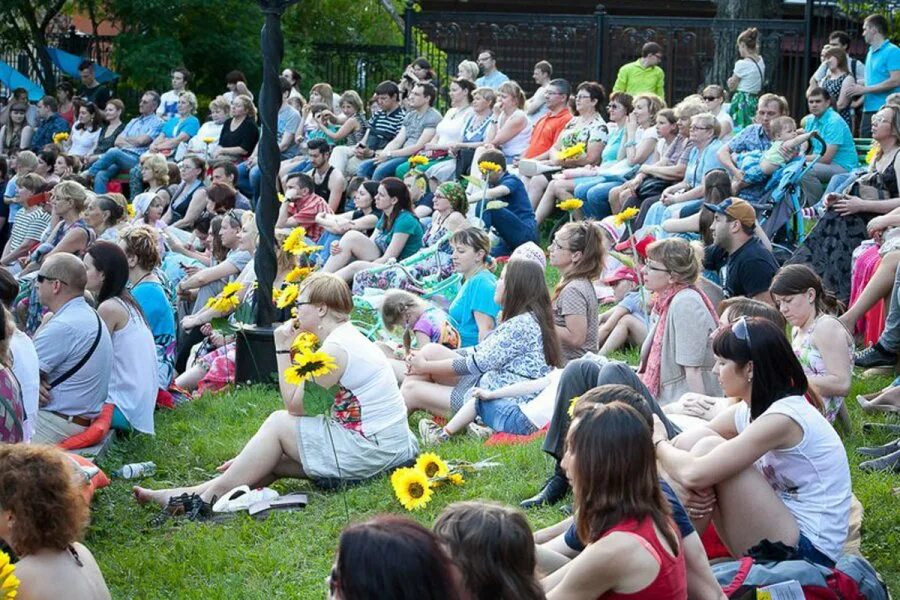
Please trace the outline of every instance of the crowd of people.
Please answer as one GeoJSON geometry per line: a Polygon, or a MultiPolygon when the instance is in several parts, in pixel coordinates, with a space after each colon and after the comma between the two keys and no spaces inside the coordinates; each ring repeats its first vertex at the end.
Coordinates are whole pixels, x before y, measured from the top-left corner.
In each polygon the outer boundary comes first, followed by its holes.
{"type": "MultiPolygon", "coordinates": [[[[5,182],[0,235],[0,536],[18,556],[21,579],[41,599],[78,584],[86,597],[108,597],[97,563],[79,542],[87,517],[60,455],[39,443],[74,449],[101,442],[109,431],[153,435],[154,413],[235,383],[235,337],[216,323],[244,324],[264,302],[277,311],[274,345],[284,409],[272,413],[243,448],[208,482],[166,489],[134,488],[136,501],[174,512],[190,500],[207,507],[239,486],[262,487],[284,476],[321,482],[363,481],[412,463],[421,449],[464,435],[531,435],[546,428],[542,447],[555,461],[554,472],[522,508],[554,504],[573,492],[573,516],[533,533],[521,511],[481,501],[449,505],[430,530],[395,516],[349,526],[342,535],[329,583],[334,598],[374,597],[388,588],[396,598],[723,598],[707,555],[712,535],[732,558],[772,551],[832,569],[859,538],[847,457],[836,427],[845,426],[853,366],[894,369],[900,350],[900,198],[896,165],[900,147],[900,49],[889,41],[886,19],[874,14],[865,20],[866,61],[848,58],[849,34],[833,31],[806,94],[808,114],[797,123],[784,97],[763,91],[766,69],[756,28],[741,33],[733,75],[686,98],[667,98],[660,45],[650,42],[620,71],[610,95],[597,81],[568,82],[546,60],[535,64],[532,96],[499,70],[494,51],[482,50],[447,83],[420,57],[394,81],[380,82],[370,99],[317,82],[304,97],[296,70],[283,70],[276,136],[280,152],[275,294],[265,298],[257,288],[258,113],[242,73],[229,73],[226,92],[199,108],[187,69],[174,68],[169,92],[145,91],[137,107],[127,107],[94,78],[92,62],[82,63],[80,88],[67,81],[32,107],[18,90],[0,115],[0,179],[5,182]],[[789,255],[776,258],[784,238],[764,228],[771,188],[801,164],[800,202],[815,228],[789,255]],[[298,341],[313,336],[331,364],[309,379],[290,376],[298,341]],[[327,414],[309,416],[304,395],[311,384],[338,390],[327,414]],[[853,130],[875,142],[861,167],[853,130]],[[635,368],[609,356],[627,346],[640,354],[635,368]],[[365,308],[378,326],[370,331],[350,316],[365,308]],[[549,265],[559,277],[553,290],[544,285],[549,265]],[[424,411],[415,436],[408,417],[424,411]]],[[[900,411],[900,380],[860,404],[865,411],[900,411]]],[[[866,467],[900,469],[896,442],[866,467]]]]}

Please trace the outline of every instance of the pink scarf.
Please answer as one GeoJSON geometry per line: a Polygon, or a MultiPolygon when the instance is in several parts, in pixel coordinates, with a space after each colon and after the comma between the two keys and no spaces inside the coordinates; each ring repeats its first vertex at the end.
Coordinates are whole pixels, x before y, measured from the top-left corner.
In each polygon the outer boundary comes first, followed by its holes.
{"type": "Polygon", "coordinates": [[[640,374],[640,378],[655,398],[659,393],[661,374],[661,357],[663,340],[666,332],[667,314],[673,299],[680,292],[686,289],[691,289],[698,293],[703,300],[714,321],[718,321],[718,316],[710,300],[696,285],[676,284],[658,293],[653,310],[660,316],[656,327],[650,349],[643,368],[640,374]]]}

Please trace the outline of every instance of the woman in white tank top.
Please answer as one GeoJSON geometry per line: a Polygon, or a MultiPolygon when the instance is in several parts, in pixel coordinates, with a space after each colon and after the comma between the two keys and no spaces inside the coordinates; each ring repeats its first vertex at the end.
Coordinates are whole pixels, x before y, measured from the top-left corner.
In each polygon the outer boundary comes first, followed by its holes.
{"type": "Polygon", "coordinates": [[[653,429],[658,461],[676,485],[697,531],[702,532],[712,517],[720,537],[735,556],[741,556],[765,539],[793,547],[798,557],[832,568],[842,552],[848,531],[851,496],[851,484],[847,457],[840,438],[823,415],[821,400],[808,386],[806,377],[783,331],[769,321],[761,318],[740,319],[715,337],[716,370],[724,393],[742,400],[713,419],[707,426],[688,431],[668,442],[661,422],[653,429]]]}

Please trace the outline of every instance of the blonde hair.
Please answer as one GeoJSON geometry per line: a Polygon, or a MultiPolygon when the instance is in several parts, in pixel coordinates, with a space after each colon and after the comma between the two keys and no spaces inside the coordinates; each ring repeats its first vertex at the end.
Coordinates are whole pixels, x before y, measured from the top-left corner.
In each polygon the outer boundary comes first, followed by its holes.
{"type": "Polygon", "coordinates": [[[793,131],[797,129],[796,123],[792,117],[786,116],[782,116],[771,120],[770,125],[771,136],[773,139],[786,130],[793,131]]]}
{"type": "Polygon", "coordinates": [[[141,159],[141,165],[148,167],[154,180],[163,185],[167,185],[169,181],[168,166],[166,158],[162,154],[153,153],[151,154],[145,154],[141,159]]]}
{"type": "Polygon", "coordinates": [[[308,291],[310,304],[323,305],[330,310],[345,316],[349,315],[353,309],[352,295],[346,282],[340,277],[332,273],[316,272],[304,281],[301,292],[308,291]]]}
{"type": "Polygon", "coordinates": [[[230,114],[230,110],[231,106],[227,99],[223,96],[218,96],[209,103],[208,107],[211,113],[215,108],[223,112],[227,115],[230,114]]]}
{"type": "Polygon", "coordinates": [[[688,242],[680,238],[669,238],[651,243],[647,248],[647,258],[660,262],[680,283],[695,284],[699,278],[701,267],[700,258],[688,242]]]}
{"type": "Polygon", "coordinates": [[[505,93],[513,96],[516,100],[517,105],[519,109],[523,109],[525,102],[525,97],[523,91],[517,82],[509,80],[499,86],[498,93],[505,93]]]}
{"type": "Polygon", "coordinates": [[[183,98],[190,104],[191,108],[191,114],[195,113],[197,108],[198,102],[196,96],[193,92],[189,91],[182,91],[178,96],[179,100],[183,98]]]}
{"type": "Polygon", "coordinates": [[[159,244],[159,238],[156,229],[146,225],[138,225],[123,231],[120,235],[120,239],[124,247],[123,248],[127,256],[134,256],[137,260],[138,266],[147,271],[151,271],[161,263],[159,244]]]}
{"type": "Polygon", "coordinates": [[[87,190],[78,182],[71,180],[67,180],[59,183],[53,189],[53,194],[55,198],[63,198],[69,201],[74,209],[79,213],[83,211],[86,205],[88,196],[87,190]]]}
{"type": "Polygon", "coordinates": [[[476,89],[472,92],[473,98],[475,95],[479,95],[486,101],[491,105],[496,101],[496,92],[492,88],[486,87],[481,87],[476,89]]]}
{"type": "Polygon", "coordinates": [[[358,113],[362,113],[363,109],[363,101],[357,92],[353,90],[347,90],[341,94],[339,103],[340,105],[349,104],[353,106],[358,113]]]}
{"type": "Polygon", "coordinates": [[[721,134],[721,126],[715,116],[708,112],[705,112],[695,115],[691,119],[691,125],[700,124],[713,130],[714,138],[718,138],[721,134]]]}
{"type": "Polygon", "coordinates": [[[384,326],[386,330],[390,331],[394,329],[404,321],[407,311],[416,306],[424,306],[423,300],[411,293],[404,290],[391,290],[385,294],[381,310],[381,315],[384,326]]]}
{"type": "Polygon", "coordinates": [[[474,82],[478,78],[479,68],[476,62],[469,60],[465,60],[459,63],[457,71],[468,79],[474,82]]]}
{"type": "Polygon", "coordinates": [[[242,103],[247,113],[247,117],[255,122],[257,115],[257,110],[251,98],[247,96],[243,95],[235,95],[232,102],[236,101],[242,103]]]}
{"type": "Polygon", "coordinates": [[[649,93],[642,93],[634,97],[633,104],[636,105],[639,100],[643,100],[647,102],[650,115],[651,122],[655,121],[655,118],[659,111],[667,107],[665,101],[655,94],[649,93]]]}

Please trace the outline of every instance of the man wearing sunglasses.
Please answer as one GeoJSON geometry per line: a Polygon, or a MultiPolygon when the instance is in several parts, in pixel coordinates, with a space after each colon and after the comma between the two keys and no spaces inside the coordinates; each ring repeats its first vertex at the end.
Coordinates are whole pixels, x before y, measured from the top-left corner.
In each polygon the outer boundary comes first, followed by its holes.
{"type": "Polygon", "coordinates": [[[649,93],[654,94],[660,98],[665,100],[664,73],[660,65],[663,58],[661,46],[654,42],[648,42],[642,47],[641,58],[622,66],[619,71],[612,92],[624,92],[634,96],[643,93],[649,93]]]}
{"type": "Polygon", "coordinates": [[[729,198],[718,204],[704,203],[705,207],[715,213],[713,228],[714,245],[705,248],[704,269],[718,271],[726,266],[723,287],[726,297],[744,296],[775,305],[768,290],[772,280],[779,267],[774,255],[757,234],[758,229],[755,210],[749,203],[738,198],[729,198]]]}
{"type": "Polygon", "coordinates": [[[35,426],[34,443],[54,444],[84,431],[99,414],[107,397],[112,358],[112,343],[106,327],[94,309],[83,299],[87,276],[85,267],[81,260],[71,254],[59,253],[48,257],[42,265],[35,281],[41,303],[53,316],[38,329],[34,339],[41,375],[40,408],[35,426]]]}

